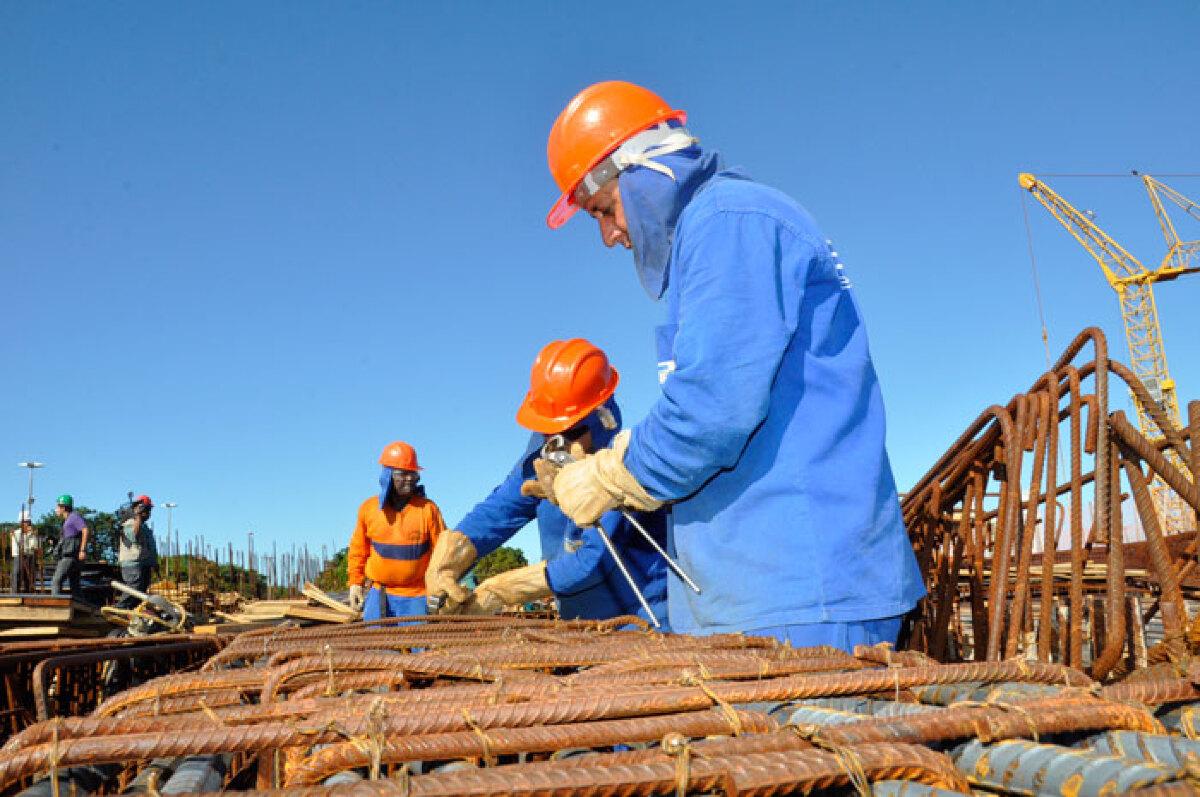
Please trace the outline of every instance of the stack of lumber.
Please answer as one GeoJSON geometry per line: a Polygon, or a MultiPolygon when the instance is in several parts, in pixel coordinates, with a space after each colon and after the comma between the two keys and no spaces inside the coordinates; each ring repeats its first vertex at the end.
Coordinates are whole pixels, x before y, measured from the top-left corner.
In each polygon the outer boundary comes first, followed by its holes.
{"type": "Polygon", "coordinates": [[[212,615],[223,622],[210,626],[196,627],[197,632],[221,632],[249,630],[276,624],[286,620],[294,620],[302,624],[325,623],[348,623],[360,619],[360,615],[346,604],[334,599],[314,585],[306,583],[302,592],[306,597],[291,599],[257,600],[245,602],[237,613],[215,610],[212,615]]]}
{"type": "Polygon", "coordinates": [[[97,637],[104,635],[113,629],[96,608],[66,596],[53,597],[48,595],[24,594],[0,596],[0,640],[8,641],[26,639],[97,637]]]}

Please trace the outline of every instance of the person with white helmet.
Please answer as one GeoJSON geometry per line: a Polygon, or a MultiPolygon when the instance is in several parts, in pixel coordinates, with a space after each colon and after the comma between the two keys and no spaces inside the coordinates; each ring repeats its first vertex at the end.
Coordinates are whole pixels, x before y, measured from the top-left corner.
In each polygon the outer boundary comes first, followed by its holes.
{"type": "Polygon", "coordinates": [[[347,565],[351,607],[362,610],[364,620],[426,614],[425,573],[430,561],[430,552],[446,527],[438,505],[426,497],[424,487],[419,484],[420,470],[415,449],[407,442],[397,441],[385,447],[378,462],[382,467],[379,493],[363,501],[359,508],[347,555],[347,565]],[[364,588],[367,579],[373,583],[369,592],[364,588]]]}
{"type": "Polygon", "coordinates": [[[613,439],[612,446],[562,468],[551,485],[558,504],[575,523],[586,526],[616,507],[650,510],[670,505],[673,545],[681,565],[701,587],[699,595],[669,575],[669,615],[673,631],[696,633],[739,632],[769,635],[801,645],[895,642],[903,617],[925,593],[904,525],[885,445],[884,408],[861,313],[844,267],[812,217],[790,197],[725,167],[717,153],[703,147],[686,126],[687,114],[641,86],[612,80],[587,87],[571,100],[553,123],[546,148],[550,170],[561,192],[546,221],[556,229],[580,208],[597,221],[604,245],[631,248],[638,277],[652,300],[665,298],[666,322],[656,332],[662,394],[643,420],[613,439]]]}
{"type": "Polygon", "coordinates": [[[12,561],[10,586],[12,594],[31,591],[35,560],[40,541],[34,528],[29,510],[22,506],[18,521],[18,527],[11,532],[10,539],[12,561]]]}

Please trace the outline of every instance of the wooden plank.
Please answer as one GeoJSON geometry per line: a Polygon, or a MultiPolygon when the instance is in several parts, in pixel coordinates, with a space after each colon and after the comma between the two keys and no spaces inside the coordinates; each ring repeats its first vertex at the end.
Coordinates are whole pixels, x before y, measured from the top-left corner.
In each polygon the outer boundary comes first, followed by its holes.
{"type": "Polygon", "coordinates": [[[325,592],[315,585],[307,581],[303,587],[302,591],[305,596],[311,600],[328,608],[346,615],[352,619],[356,619],[361,615],[348,605],[331,597],[325,592]]]}
{"type": "Polygon", "coordinates": [[[254,622],[232,623],[221,623],[201,625],[193,627],[193,633],[210,635],[232,633],[269,628],[278,625],[279,621],[268,620],[254,622]]]}
{"type": "Polygon", "coordinates": [[[281,614],[291,607],[301,607],[309,605],[307,599],[294,599],[291,600],[254,601],[246,604],[241,608],[242,613],[249,614],[281,614]]]}
{"type": "Polygon", "coordinates": [[[346,623],[354,621],[355,617],[346,615],[342,612],[321,608],[303,606],[301,607],[289,607],[285,613],[285,618],[298,619],[329,623],[346,623]]]}
{"type": "Polygon", "coordinates": [[[56,622],[67,623],[71,621],[73,612],[71,606],[59,607],[49,607],[16,605],[18,606],[0,606],[0,622],[56,622]]]}
{"type": "Polygon", "coordinates": [[[102,636],[110,626],[98,627],[81,627],[65,625],[43,625],[41,626],[25,626],[13,627],[0,630],[0,638],[6,639],[41,638],[73,638],[96,637],[102,636]]]}

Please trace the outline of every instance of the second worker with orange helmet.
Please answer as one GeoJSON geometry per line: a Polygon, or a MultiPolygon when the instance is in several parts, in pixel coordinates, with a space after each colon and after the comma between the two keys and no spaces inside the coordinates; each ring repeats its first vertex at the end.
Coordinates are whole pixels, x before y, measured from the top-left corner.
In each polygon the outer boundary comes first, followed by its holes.
{"type": "MultiPolygon", "coordinates": [[[[425,577],[431,605],[444,612],[495,612],[504,607],[555,596],[563,619],[601,619],[634,614],[650,620],[594,527],[580,527],[569,520],[555,504],[540,499],[526,482],[537,480],[535,466],[547,437],[561,434],[577,457],[609,445],[621,427],[620,410],[613,396],[620,377],[602,350],[583,339],[552,341],[540,351],[532,367],[530,388],[517,413],[517,421],[534,434],[507,477],[451,530],[440,536],[425,577]],[[544,561],[498,574],[480,584],[472,595],[458,582],[480,556],[492,552],[533,519],[537,519],[544,561]]],[[[598,520],[621,552],[622,559],[660,624],[666,626],[666,563],[618,512],[607,513],[598,520]]],[[[662,513],[644,513],[637,520],[665,547],[665,522],[662,513]]]]}
{"type": "Polygon", "coordinates": [[[359,508],[347,555],[350,602],[354,609],[363,609],[363,620],[426,614],[424,581],[432,550],[446,527],[438,506],[425,496],[424,488],[419,484],[419,467],[415,450],[407,442],[397,441],[388,445],[381,454],[380,492],[363,501],[359,508]],[[369,593],[365,593],[364,582],[367,578],[374,584],[369,593]]]}

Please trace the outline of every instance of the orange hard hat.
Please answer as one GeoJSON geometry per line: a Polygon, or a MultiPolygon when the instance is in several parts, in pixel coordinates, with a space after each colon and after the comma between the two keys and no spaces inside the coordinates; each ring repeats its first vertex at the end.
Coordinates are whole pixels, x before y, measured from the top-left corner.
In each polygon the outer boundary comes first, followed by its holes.
{"type": "Polygon", "coordinates": [[[402,441],[397,441],[388,445],[383,451],[378,462],[384,466],[396,469],[416,471],[421,469],[418,464],[415,450],[412,446],[402,441]]]}
{"type": "Polygon", "coordinates": [[[629,138],[646,129],[670,120],[686,123],[687,112],[671,108],[660,96],[645,88],[624,81],[608,81],[594,84],[579,92],[567,105],[554,122],[547,141],[547,155],[550,171],[562,194],[547,216],[547,224],[552,228],[559,228],[579,209],[574,198],[575,190],[588,173],[629,138]]]}
{"type": "Polygon", "coordinates": [[[518,410],[516,418],[519,424],[531,430],[545,434],[555,434],[565,431],[583,419],[612,396],[619,382],[619,374],[610,364],[604,352],[586,340],[576,339],[551,341],[539,353],[531,369],[530,389],[518,410]]]}

